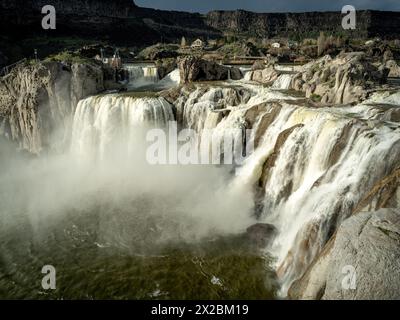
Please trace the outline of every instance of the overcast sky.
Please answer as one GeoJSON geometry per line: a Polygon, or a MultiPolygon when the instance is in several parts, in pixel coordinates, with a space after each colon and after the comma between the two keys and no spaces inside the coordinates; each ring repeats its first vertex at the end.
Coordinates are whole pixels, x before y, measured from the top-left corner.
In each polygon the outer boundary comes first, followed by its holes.
{"type": "Polygon", "coordinates": [[[400,0],[135,0],[136,4],[143,7],[149,7],[161,9],[197,12],[207,12],[213,10],[228,10],[243,9],[253,11],[264,12],[323,11],[340,11],[345,4],[350,4],[356,7],[356,9],[368,9],[387,10],[400,11],[400,0]]]}

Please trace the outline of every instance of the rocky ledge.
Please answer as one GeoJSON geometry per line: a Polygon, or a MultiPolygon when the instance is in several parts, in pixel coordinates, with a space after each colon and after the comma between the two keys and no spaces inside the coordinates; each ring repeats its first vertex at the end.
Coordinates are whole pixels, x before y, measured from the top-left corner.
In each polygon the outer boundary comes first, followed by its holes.
{"type": "Polygon", "coordinates": [[[66,64],[54,61],[39,63],[28,63],[19,66],[6,76],[0,79],[0,134],[19,144],[19,148],[38,155],[42,149],[49,146],[50,140],[50,132],[56,131],[59,135],[56,140],[59,147],[66,145],[73,115],[77,104],[81,99],[100,92],[115,85],[113,81],[109,79],[110,74],[103,66],[92,63],[78,63],[66,64]]]}
{"type": "Polygon", "coordinates": [[[327,299],[332,300],[344,299],[349,300],[400,299],[400,280],[399,276],[400,270],[400,211],[396,209],[383,209],[373,212],[364,212],[351,217],[341,225],[335,237],[333,237],[319,257],[302,278],[293,284],[289,292],[289,296],[294,299],[327,299]]]}
{"type": "Polygon", "coordinates": [[[197,57],[191,56],[181,58],[178,62],[178,66],[180,71],[181,82],[182,84],[199,81],[211,81],[226,80],[230,79],[234,80],[238,80],[242,78],[242,74],[240,69],[232,67],[224,66],[212,61],[208,61],[197,57]]]}

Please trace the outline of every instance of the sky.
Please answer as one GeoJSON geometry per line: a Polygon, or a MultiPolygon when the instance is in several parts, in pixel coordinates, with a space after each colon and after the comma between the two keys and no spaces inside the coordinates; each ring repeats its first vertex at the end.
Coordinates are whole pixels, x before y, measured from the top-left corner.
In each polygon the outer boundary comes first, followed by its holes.
{"type": "Polygon", "coordinates": [[[134,0],[137,5],[143,7],[148,7],[167,10],[175,10],[205,13],[212,10],[229,10],[242,9],[259,12],[290,12],[313,11],[340,11],[343,6],[349,4],[360,10],[365,9],[387,10],[400,11],[400,0],[134,0]]]}

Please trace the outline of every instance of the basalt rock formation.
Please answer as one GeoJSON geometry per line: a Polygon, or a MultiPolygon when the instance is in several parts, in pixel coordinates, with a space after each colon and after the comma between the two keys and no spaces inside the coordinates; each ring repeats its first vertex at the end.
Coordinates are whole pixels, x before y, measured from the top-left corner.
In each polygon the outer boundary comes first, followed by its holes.
{"type": "Polygon", "coordinates": [[[80,1],[68,0],[64,1],[60,0],[51,1],[51,5],[55,7],[57,15],[57,21],[56,30],[42,30],[41,21],[44,16],[41,12],[43,6],[48,5],[48,1],[40,0],[20,0],[16,1],[0,0],[0,6],[2,17],[0,28],[9,31],[8,36],[12,38],[41,37],[54,37],[63,36],[107,40],[116,43],[120,42],[130,45],[144,45],[158,42],[162,39],[168,41],[176,40],[183,36],[196,37],[196,36],[219,35],[220,33],[207,25],[201,15],[182,12],[164,11],[137,7],[133,0],[92,0],[80,1]]]}
{"type": "Polygon", "coordinates": [[[105,73],[102,67],[92,64],[80,64],[76,63],[69,66],[64,65],[58,62],[47,62],[31,65],[21,65],[13,70],[10,74],[0,79],[0,135],[6,136],[10,140],[18,143],[20,149],[28,151],[38,155],[43,149],[62,148],[66,145],[74,112],[77,104],[83,98],[101,92],[106,88],[105,73]],[[50,133],[55,133],[58,137],[51,137],[50,133]]]}
{"type": "MultiPolygon", "coordinates": [[[[228,31],[238,34],[244,34],[263,38],[295,36],[305,38],[312,36],[316,36],[322,31],[330,33],[341,33],[344,31],[342,27],[342,21],[343,15],[339,12],[317,12],[295,13],[257,13],[240,10],[235,11],[212,11],[207,16],[207,23],[215,29],[228,31]]],[[[398,35],[397,30],[400,25],[400,12],[384,12],[367,10],[369,11],[357,11],[357,30],[348,32],[354,36],[367,38],[378,36],[384,38],[396,38],[398,35]]]]}
{"type": "Polygon", "coordinates": [[[224,66],[212,61],[208,61],[203,59],[192,56],[181,58],[178,62],[180,72],[181,82],[186,83],[198,81],[206,81],[227,80],[231,77],[232,80],[238,80],[242,78],[241,72],[239,69],[230,67],[224,66]]]}
{"type": "MultiPolygon", "coordinates": [[[[141,47],[159,42],[177,42],[183,35],[188,39],[194,39],[199,37],[205,39],[222,37],[225,32],[231,32],[237,35],[265,38],[290,36],[300,38],[306,38],[317,35],[322,31],[333,34],[337,33],[364,38],[378,36],[382,38],[395,38],[400,27],[400,12],[357,11],[357,27],[355,31],[343,30],[341,23],[343,16],[340,12],[278,13],[254,13],[241,10],[235,11],[214,11],[205,16],[197,13],[190,13],[150,9],[138,7],[132,0],[88,0],[84,1],[68,0],[56,0],[51,2],[57,13],[57,30],[43,30],[41,24],[43,16],[41,10],[43,6],[49,4],[46,0],[0,0],[0,7],[2,17],[0,24],[0,29],[7,30],[6,38],[14,45],[19,45],[18,40],[30,38],[51,40],[60,37],[107,41],[114,44],[122,44],[126,46],[137,46],[141,47]]],[[[40,52],[51,51],[48,45],[36,42],[18,47],[21,51],[21,57],[32,54],[32,48],[39,48],[40,52]]],[[[60,47],[53,49],[51,53],[62,49],[62,42],[60,47]]],[[[256,54],[250,47],[250,54],[256,54]]],[[[51,44],[56,47],[56,42],[51,44]]]]}

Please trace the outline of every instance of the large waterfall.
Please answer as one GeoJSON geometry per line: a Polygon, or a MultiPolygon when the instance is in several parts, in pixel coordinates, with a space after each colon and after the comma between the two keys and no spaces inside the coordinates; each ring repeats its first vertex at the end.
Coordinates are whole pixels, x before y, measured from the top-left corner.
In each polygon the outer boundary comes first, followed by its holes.
{"type": "MultiPolygon", "coordinates": [[[[65,273],[73,279],[84,270],[106,270],[107,278],[85,277],[62,292],[62,297],[75,297],[81,290],[84,297],[108,297],[108,284],[117,280],[117,291],[123,298],[127,290],[125,284],[118,283],[121,269],[128,274],[123,280],[139,279],[131,297],[144,299],[157,297],[176,298],[187,297],[188,284],[195,286],[189,297],[202,298],[238,298],[238,280],[246,288],[245,297],[258,298],[277,298],[278,276],[281,296],[285,296],[291,284],[302,276],[337,230],[338,226],[351,215],[371,188],[398,167],[400,157],[399,94],[379,93],[361,104],[352,106],[311,107],[304,97],[290,95],[287,89],[293,76],[283,73],[270,88],[243,81],[201,83],[160,93],[142,92],[98,95],[81,100],[75,110],[72,127],[70,153],[35,160],[26,165],[24,160],[10,161],[10,170],[1,171],[0,198],[0,228],[2,260],[8,266],[34,264],[39,268],[40,259],[59,265],[77,260],[65,273]],[[145,157],[148,147],[146,136],[150,128],[166,134],[171,130],[171,121],[176,121],[178,130],[191,129],[200,136],[195,145],[204,156],[216,145],[220,147],[218,157],[225,156],[226,135],[231,136],[233,153],[243,162],[156,165],[149,163],[145,157]],[[255,247],[248,229],[269,226],[266,244],[255,247]],[[12,237],[23,242],[17,249],[7,237],[12,237]],[[201,290],[197,290],[196,281],[203,281],[201,290]],[[95,295],[99,287],[105,295],[95,295]],[[118,279],[108,277],[115,272],[118,279]],[[207,132],[213,129],[211,140],[207,132]],[[10,194],[19,196],[17,202],[10,194]],[[92,288],[87,281],[94,281],[92,288]]],[[[14,291],[14,295],[24,297],[31,295],[23,286],[16,288],[3,274],[11,274],[23,283],[31,281],[31,269],[18,273],[0,269],[0,285],[14,291]]],[[[164,80],[169,83],[177,82],[180,74],[175,70],[164,80]]],[[[132,74],[138,72],[138,78],[145,77],[143,70],[131,69],[132,74]]]]}
{"type": "Polygon", "coordinates": [[[293,76],[287,74],[280,77],[272,89],[246,85],[246,90],[235,90],[228,87],[210,88],[206,89],[199,87],[186,98],[182,98],[177,102],[178,113],[182,126],[192,128],[200,132],[206,129],[212,128],[221,133],[253,123],[252,143],[257,146],[256,150],[246,161],[233,182],[234,187],[262,188],[262,197],[257,190],[257,206],[262,208],[260,220],[278,227],[279,234],[269,250],[277,257],[276,267],[282,281],[282,293],[285,294],[290,284],[302,275],[344,219],[349,217],[361,199],[374,185],[398,166],[400,155],[400,126],[391,120],[393,113],[399,106],[385,107],[375,104],[393,102],[393,95],[384,99],[377,97],[360,105],[334,108],[319,108],[305,107],[301,98],[296,99],[274,89],[286,89],[293,76]]]}
{"type": "Polygon", "coordinates": [[[364,105],[353,107],[315,109],[283,103],[276,118],[269,126],[264,135],[262,144],[249,159],[238,176],[239,184],[250,184],[258,183],[263,190],[261,202],[263,207],[262,216],[263,221],[274,224],[280,231],[273,244],[272,251],[277,258],[277,268],[283,283],[282,292],[285,293],[292,281],[301,276],[344,219],[348,218],[361,199],[372,187],[376,183],[398,166],[400,157],[400,128],[398,124],[385,120],[390,119],[391,110],[384,111],[375,106],[364,105]]]}
{"type": "Polygon", "coordinates": [[[153,127],[162,128],[167,126],[168,122],[174,120],[174,116],[171,105],[167,101],[162,98],[137,98],[128,96],[108,95],[103,96],[97,96],[88,98],[79,102],[75,114],[72,135],[72,149],[73,153],[89,155],[94,153],[103,158],[108,148],[112,148],[116,145],[125,144],[126,150],[134,150],[138,141],[138,133],[143,127],[148,128],[153,127]]]}

